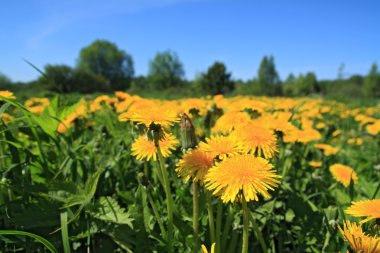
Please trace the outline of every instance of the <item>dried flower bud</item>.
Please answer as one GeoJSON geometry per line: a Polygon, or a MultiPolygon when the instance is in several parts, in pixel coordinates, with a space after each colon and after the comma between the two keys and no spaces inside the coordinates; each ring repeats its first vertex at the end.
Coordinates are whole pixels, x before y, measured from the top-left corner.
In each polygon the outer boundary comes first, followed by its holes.
{"type": "Polygon", "coordinates": [[[196,147],[198,143],[195,132],[195,129],[189,117],[185,114],[184,113],[181,117],[180,127],[181,129],[181,140],[182,148],[185,149],[192,148],[196,147]]]}

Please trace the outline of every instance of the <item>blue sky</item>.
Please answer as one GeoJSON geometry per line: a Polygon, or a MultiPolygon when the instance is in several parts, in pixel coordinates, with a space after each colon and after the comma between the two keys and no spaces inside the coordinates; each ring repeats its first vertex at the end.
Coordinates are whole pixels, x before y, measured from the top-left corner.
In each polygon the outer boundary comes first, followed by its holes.
{"type": "Polygon", "coordinates": [[[7,0],[0,3],[0,72],[5,74],[14,81],[27,81],[37,78],[39,74],[22,60],[23,57],[42,69],[47,63],[75,65],[80,49],[97,39],[106,39],[115,43],[133,57],[136,75],[146,74],[148,70],[148,62],[159,51],[170,49],[177,53],[184,66],[187,78],[191,79],[206,69],[216,60],[224,62],[235,78],[248,79],[255,77],[261,58],[265,55],[273,55],[280,78],[285,79],[290,72],[297,74],[314,71],[319,79],[336,78],[338,69],[341,63],[345,64],[344,72],[347,76],[351,74],[366,74],[374,61],[380,63],[380,14],[380,1],[334,0],[204,0],[7,0]]]}

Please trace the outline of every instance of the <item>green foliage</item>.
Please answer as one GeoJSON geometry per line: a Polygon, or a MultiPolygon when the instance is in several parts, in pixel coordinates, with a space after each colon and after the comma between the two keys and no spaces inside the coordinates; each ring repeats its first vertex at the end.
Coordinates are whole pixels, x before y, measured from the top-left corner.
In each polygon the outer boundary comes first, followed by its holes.
{"type": "Polygon", "coordinates": [[[12,83],[12,82],[7,76],[0,72],[0,90],[7,90],[11,87],[12,83]]]}
{"type": "Polygon", "coordinates": [[[305,75],[305,76],[301,74],[296,79],[293,74],[290,74],[284,83],[283,88],[283,92],[285,96],[307,96],[311,95],[316,94],[321,90],[319,82],[318,82],[315,74],[311,72],[310,72],[305,75]]]}
{"type": "Polygon", "coordinates": [[[280,81],[275,65],[273,56],[268,57],[264,56],[261,62],[258,70],[257,79],[258,90],[263,94],[272,95],[280,95],[282,91],[281,90],[280,81]]]}
{"type": "Polygon", "coordinates": [[[39,82],[48,90],[60,93],[73,93],[71,92],[90,93],[110,90],[108,82],[102,75],[94,73],[88,70],[84,69],[74,69],[66,65],[46,65],[44,71],[44,75],[40,77],[39,82]]]}
{"type": "Polygon", "coordinates": [[[115,44],[105,40],[97,40],[81,50],[78,61],[78,69],[83,69],[85,70],[101,76],[110,82],[110,90],[126,90],[129,86],[134,74],[134,69],[132,57],[124,51],[119,49],[115,44]]]}
{"type": "Polygon", "coordinates": [[[231,79],[231,73],[227,72],[227,69],[224,63],[220,62],[216,62],[208,68],[207,72],[202,74],[199,81],[199,89],[204,93],[213,95],[220,94],[226,94],[232,92],[234,89],[234,83],[231,79]]]}
{"type": "Polygon", "coordinates": [[[163,52],[159,52],[155,55],[154,59],[150,61],[149,65],[148,76],[149,83],[151,88],[156,89],[164,89],[172,87],[179,86],[182,84],[185,72],[184,71],[183,66],[178,57],[176,53],[169,50],[163,52]]]}
{"type": "Polygon", "coordinates": [[[371,67],[371,68],[367,76],[364,81],[363,92],[366,97],[372,97],[370,98],[376,97],[380,97],[380,74],[376,63],[374,63],[371,67]]]}

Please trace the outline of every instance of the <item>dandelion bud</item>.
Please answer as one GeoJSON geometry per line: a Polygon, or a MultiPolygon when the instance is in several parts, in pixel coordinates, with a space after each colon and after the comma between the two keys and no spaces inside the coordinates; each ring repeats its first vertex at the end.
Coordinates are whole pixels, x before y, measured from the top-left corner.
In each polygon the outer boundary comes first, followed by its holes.
{"type": "Polygon", "coordinates": [[[149,185],[149,182],[147,178],[144,173],[140,172],[137,175],[137,179],[139,183],[140,184],[146,187],[149,185]]]}
{"type": "Polygon", "coordinates": [[[189,117],[185,114],[183,114],[181,118],[180,126],[181,128],[181,141],[182,147],[183,149],[194,148],[198,143],[195,132],[195,129],[189,117]]]}

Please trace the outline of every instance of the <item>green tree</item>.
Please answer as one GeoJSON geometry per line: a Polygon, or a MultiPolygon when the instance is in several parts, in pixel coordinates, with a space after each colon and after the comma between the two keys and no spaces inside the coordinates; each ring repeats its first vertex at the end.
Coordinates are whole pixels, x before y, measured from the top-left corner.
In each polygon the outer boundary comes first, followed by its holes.
{"type": "Polygon", "coordinates": [[[364,81],[363,92],[366,97],[380,97],[380,75],[378,71],[378,67],[376,63],[372,64],[372,65],[370,70],[364,81]]]}
{"type": "Polygon", "coordinates": [[[155,56],[153,60],[151,60],[149,64],[148,79],[152,87],[156,89],[164,89],[180,85],[183,82],[184,72],[183,66],[178,57],[176,53],[169,50],[162,52],[158,52],[155,56]]]}
{"type": "Polygon", "coordinates": [[[134,74],[134,69],[132,57],[124,51],[119,49],[115,44],[105,40],[97,40],[81,50],[77,66],[78,66],[78,69],[82,69],[100,75],[109,81],[111,90],[124,90],[129,87],[134,74]]]}
{"type": "Polygon", "coordinates": [[[12,88],[12,81],[5,75],[0,72],[0,90],[5,90],[10,89],[11,86],[12,88]]]}
{"type": "Polygon", "coordinates": [[[294,94],[294,86],[297,80],[293,73],[290,73],[287,78],[283,84],[283,95],[288,96],[293,96],[294,94]]]}
{"type": "Polygon", "coordinates": [[[258,72],[258,80],[257,78],[259,89],[262,93],[262,94],[271,95],[279,95],[281,94],[281,90],[280,81],[275,65],[273,56],[268,57],[264,56],[260,64],[258,72]]]}
{"type": "Polygon", "coordinates": [[[109,89],[108,82],[104,77],[100,75],[84,69],[74,69],[69,66],[65,65],[52,65],[50,64],[45,66],[44,71],[44,75],[39,79],[39,83],[46,89],[57,92],[64,93],[76,92],[85,93],[90,93],[98,91],[105,91],[109,89]]]}
{"type": "Polygon", "coordinates": [[[224,63],[216,61],[213,65],[208,68],[207,72],[201,75],[200,86],[202,92],[206,92],[213,95],[218,94],[225,94],[231,92],[235,87],[234,83],[231,79],[231,73],[228,72],[226,67],[224,63]]]}
{"type": "Polygon", "coordinates": [[[310,95],[314,93],[316,93],[320,91],[319,84],[317,80],[317,78],[315,74],[311,72],[308,72],[305,76],[301,74],[300,74],[298,78],[293,85],[293,95],[298,96],[305,96],[310,95]]]}
{"type": "Polygon", "coordinates": [[[40,77],[39,81],[43,86],[45,88],[52,91],[64,93],[72,92],[73,90],[72,83],[73,71],[74,71],[70,66],[66,65],[55,65],[49,64],[44,67],[44,76],[40,77]]]}

